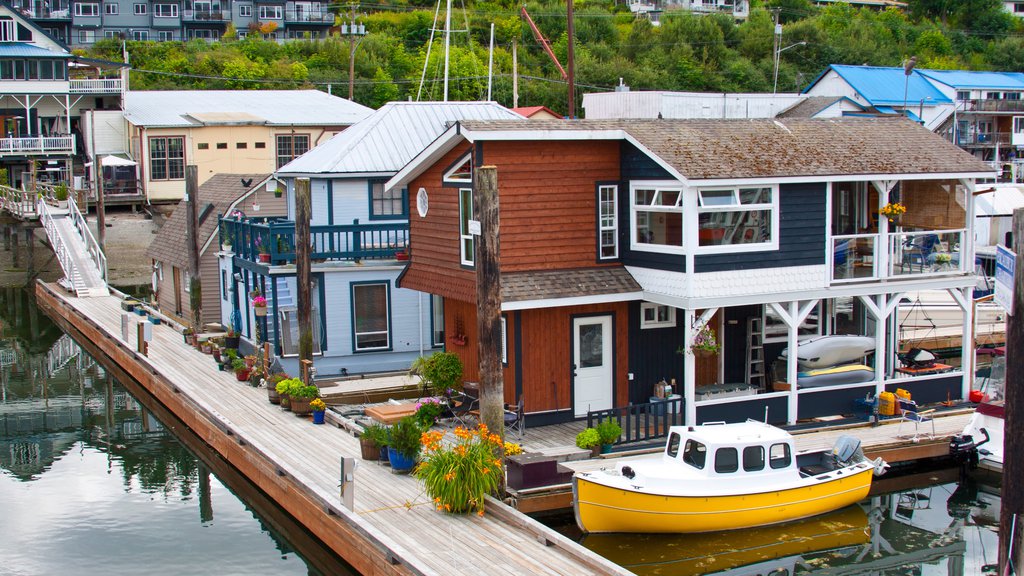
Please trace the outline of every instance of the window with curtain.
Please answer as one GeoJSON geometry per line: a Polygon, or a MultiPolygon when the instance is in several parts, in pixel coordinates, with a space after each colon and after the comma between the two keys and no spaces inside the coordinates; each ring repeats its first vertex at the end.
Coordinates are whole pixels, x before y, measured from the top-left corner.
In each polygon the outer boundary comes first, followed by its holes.
{"type": "Polygon", "coordinates": [[[353,329],[354,335],[354,347],[355,351],[384,350],[390,348],[389,319],[389,296],[387,283],[352,284],[353,329]]]}

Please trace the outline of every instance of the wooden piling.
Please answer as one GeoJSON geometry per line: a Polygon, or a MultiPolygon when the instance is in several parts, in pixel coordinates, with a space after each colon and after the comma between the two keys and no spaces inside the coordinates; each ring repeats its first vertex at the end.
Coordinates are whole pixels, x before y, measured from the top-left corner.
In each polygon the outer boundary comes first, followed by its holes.
{"type": "Polygon", "coordinates": [[[299,332],[299,360],[312,361],[312,336],[311,309],[312,304],[310,287],[311,281],[311,265],[310,261],[311,243],[310,227],[311,215],[311,203],[310,180],[306,178],[296,178],[295,183],[295,192],[296,204],[295,215],[296,271],[297,297],[299,332]]]}
{"type": "Polygon", "coordinates": [[[1012,223],[1013,235],[1013,248],[1016,254],[1013,284],[1013,314],[1008,314],[1007,325],[1006,385],[1004,392],[1004,406],[1005,410],[1003,450],[1004,455],[999,540],[999,574],[1005,574],[1012,555],[1012,564],[1018,567],[1023,566],[1022,541],[1023,526],[1019,525],[1024,506],[1024,440],[1024,395],[1018,384],[1024,381],[1024,356],[1020,353],[1024,348],[1024,209],[1019,208],[1014,211],[1012,223]]]}
{"type": "Polygon", "coordinates": [[[185,198],[186,220],[186,248],[188,252],[190,305],[193,330],[199,331],[202,324],[202,303],[201,284],[199,276],[199,262],[198,213],[198,173],[196,165],[188,165],[186,169],[186,191],[185,198]]]}
{"type": "Polygon", "coordinates": [[[504,436],[503,423],[503,402],[504,396],[501,357],[501,308],[499,246],[499,209],[496,166],[482,166],[475,171],[476,200],[474,204],[480,231],[476,243],[476,252],[478,351],[480,378],[480,403],[481,421],[491,430],[504,436]]]}

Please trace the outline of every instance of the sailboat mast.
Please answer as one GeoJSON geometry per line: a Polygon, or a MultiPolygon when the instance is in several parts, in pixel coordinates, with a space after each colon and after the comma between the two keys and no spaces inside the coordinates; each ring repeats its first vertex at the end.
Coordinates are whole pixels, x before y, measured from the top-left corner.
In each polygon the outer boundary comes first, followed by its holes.
{"type": "Polygon", "coordinates": [[[445,50],[444,59],[444,88],[443,101],[448,102],[449,66],[449,53],[450,45],[451,23],[451,0],[447,0],[446,5],[446,14],[444,36],[444,46],[445,50]]]}

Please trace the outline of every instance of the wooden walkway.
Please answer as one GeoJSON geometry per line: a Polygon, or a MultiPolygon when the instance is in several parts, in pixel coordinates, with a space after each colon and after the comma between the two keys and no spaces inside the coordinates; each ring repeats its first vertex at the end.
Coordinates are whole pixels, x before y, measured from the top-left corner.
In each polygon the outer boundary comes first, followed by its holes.
{"type": "Polygon", "coordinates": [[[437,512],[416,478],[392,474],[389,468],[362,461],[355,472],[355,507],[351,513],[339,505],[340,457],[359,457],[358,440],[343,430],[329,426],[313,426],[308,418],[299,418],[267,402],[266,391],[241,384],[228,373],[218,371],[209,357],[185,345],[179,333],[164,325],[155,326],[147,358],[130,351],[135,347],[120,338],[121,312],[118,299],[112,296],[85,298],[72,297],[55,286],[40,283],[36,289],[41,306],[57,321],[76,330],[140,380],[152,380],[151,387],[171,386],[172,390],[150,390],[159,398],[166,398],[165,404],[192,404],[196,413],[178,415],[193,428],[213,421],[204,439],[271,495],[314,533],[362,572],[375,574],[502,575],[629,574],[625,570],[496,501],[488,503],[486,515],[453,516],[437,512]],[[296,492],[278,489],[284,478],[296,482],[296,492]]]}
{"type": "Polygon", "coordinates": [[[37,210],[51,246],[55,253],[63,271],[67,282],[79,297],[108,296],[110,293],[106,283],[106,258],[88,227],[76,204],[70,202],[67,208],[52,208],[40,200],[37,210]]]}

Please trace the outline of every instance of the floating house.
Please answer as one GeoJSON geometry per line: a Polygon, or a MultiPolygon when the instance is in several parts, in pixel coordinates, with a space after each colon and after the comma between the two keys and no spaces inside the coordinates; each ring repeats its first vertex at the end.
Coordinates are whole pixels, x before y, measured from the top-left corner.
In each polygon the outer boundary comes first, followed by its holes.
{"type": "MultiPolygon", "coordinates": [[[[535,424],[566,421],[629,405],[655,411],[666,383],[677,383],[668,398],[683,405],[686,424],[754,418],[779,424],[864,410],[861,400],[900,387],[922,402],[966,398],[971,376],[952,364],[928,371],[907,370],[898,360],[894,311],[904,291],[946,290],[964,311],[963,335],[969,335],[973,265],[972,224],[975,180],[993,175],[989,166],[906,118],[802,119],[782,120],[675,120],[465,121],[449,128],[388,182],[386,190],[409,189],[411,262],[399,282],[402,288],[427,292],[443,300],[445,347],[465,360],[467,381],[478,378],[473,174],[482,164],[497,167],[505,401],[524,399],[528,420],[535,424]],[[779,358],[806,338],[826,336],[862,336],[874,341],[874,352],[845,357],[826,374],[853,372],[856,377],[846,381],[779,358]],[[907,211],[889,221],[885,206],[898,203],[907,211]],[[717,347],[694,346],[712,334],[717,347]],[[946,254],[938,266],[931,254],[946,254]]],[[[962,366],[974,351],[965,346],[962,366]]]]}
{"type": "MultiPolygon", "coordinates": [[[[222,238],[232,241],[232,252],[221,255],[221,278],[235,278],[235,293],[248,294],[256,287],[268,299],[270,308],[262,334],[271,342],[285,369],[297,374],[298,333],[295,252],[295,180],[309,178],[312,202],[312,288],[313,344],[317,374],[324,376],[407,369],[414,358],[444,345],[444,326],[440,299],[418,291],[401,288],[396,281],[408,262],[409,196],[404,188],[386,189],[383,184],[432,141],[459,120],[524,119],[520,115],[492,102],[396,102],[387,104],[360,123],[280,168],[274,176],[282,181],[288,208],[286,218],[228,217],[222,220],[222,238]]],[[[252,340],[256,323],[246,299],[239,301],[243,335],[252,340]]],[[[221,311],[225,322],[230,322],[234,311],[228,306],[221,311]]]]}

